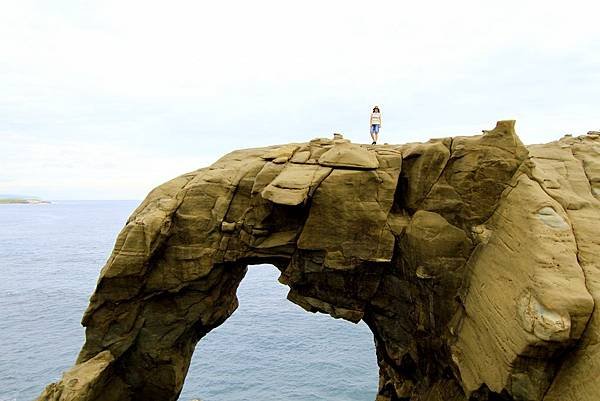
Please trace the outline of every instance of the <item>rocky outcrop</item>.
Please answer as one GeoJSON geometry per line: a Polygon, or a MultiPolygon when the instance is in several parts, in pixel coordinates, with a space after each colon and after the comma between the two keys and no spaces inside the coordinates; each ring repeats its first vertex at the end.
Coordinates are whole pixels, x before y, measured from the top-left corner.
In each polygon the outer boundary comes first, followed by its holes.
{"type": "Polygon", "coordinates": [[[597,401],[600,397],[600,318],[594,306],[600,298],[600,141],[597,133],[526,148],[514,133],[514,121],[500,121],[495,129],[478,136],[436,139],[420,144],[370,146],[353,144],[339,137],[274,147],[235,151],[206,168],[186,174],[155,188],[133,214],[119,236],[83,318],[87,338],[74,368],[45,390],[38,400],[170,401],[178,398],[196,342],[230,316],[237,307],[236,290],[249,264],[270,263],[281,271],[280,281],[290,287],[288,298],[310,312],[322,312],[354,322],[365,321],[374,333],[380,374],[377,401],[464,401],[468,400],[597,401]]]}

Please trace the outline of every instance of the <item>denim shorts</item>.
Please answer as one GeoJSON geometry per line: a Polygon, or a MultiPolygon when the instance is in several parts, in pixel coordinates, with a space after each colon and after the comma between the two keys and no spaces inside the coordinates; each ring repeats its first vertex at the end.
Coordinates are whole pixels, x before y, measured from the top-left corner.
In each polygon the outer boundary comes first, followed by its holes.
{"type": "Polygon", "coordinates": [[[371,126],[371,130],[370,131],[372,135],[374,133],[377,134],[379,133],[380,124],[372,124],[371,126]]]}

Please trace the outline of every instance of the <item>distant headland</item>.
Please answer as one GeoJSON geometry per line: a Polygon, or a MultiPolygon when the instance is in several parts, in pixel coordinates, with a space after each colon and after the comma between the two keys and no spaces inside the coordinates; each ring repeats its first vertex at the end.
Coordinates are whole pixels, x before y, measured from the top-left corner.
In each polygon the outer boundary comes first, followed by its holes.
{"type": "Polygon", "coordinates": [[[17,195],[7,194],[0,194],[0,205],[3,204],[48,204],[52,202],[43,200],[38,197],[34,196],[17,195]]]}

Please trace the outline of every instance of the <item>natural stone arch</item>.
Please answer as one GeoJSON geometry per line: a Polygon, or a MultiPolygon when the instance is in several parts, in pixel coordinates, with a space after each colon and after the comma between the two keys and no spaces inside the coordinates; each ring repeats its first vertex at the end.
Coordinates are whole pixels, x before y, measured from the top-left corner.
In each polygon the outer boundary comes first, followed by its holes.
{"type": "Polygon", "coordinates": [[[504,121],[480,136],[440,139],[421,144],[372,146],[354,145],[340,138],[233,152],[211,166],[171,180],[152,191],[127,222],[101,275],[83,320],[87,337],[74,368],[45,390],[39,400],[175,400],[180,392],[196,342],[226,319],[237,307],[235,291],[249,264],[270,263],[281,271],[280,281],[291,288],[287,298],[310,311],[318,311],[355,322],[363,319],[374,333],[380,370],[379,400],[426,400],[430,401],[479,399],[552,400],[593,400],[600,386],[591,379],[600,369],[582,352],[597,355],[598,318],[592,318],[594,299],[600,297],[597,260],[600,244],[594,241],[593,225],[600,222],[600,208],[594,187],[600,180],[596,135],[526,149],[515,134],[513,121],[504,121]],[[565,357],[561,354],[577,343],[580,350],[565,357]]]}

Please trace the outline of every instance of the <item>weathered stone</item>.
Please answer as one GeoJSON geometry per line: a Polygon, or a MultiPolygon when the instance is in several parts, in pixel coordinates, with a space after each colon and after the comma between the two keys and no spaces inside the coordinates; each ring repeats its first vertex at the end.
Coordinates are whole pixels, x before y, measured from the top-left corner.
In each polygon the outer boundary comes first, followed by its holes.
{"type": "Polygon", "coordinates": [[[408,145],[403,154],[404,159],[401,184],[403,191],[403,202],[406,208],[412,209],[416,210],[431,191],[432,187],[439,179],[446,166],[450,156],[450,150],[441,142],[417,144],[408,145]]]}
{"type": "Polygon", "coordinates": [[[315,165],[297,164],[293,163],[286,166],[280,174],[268,185],[261,192],[262,197],[274,203],[285,205],[295,206],[305,202],[309,196],[327,175],[331,173],[332,169],[315,165]]]}
{"type": "Polygon", "coordinates": [[[66,400],[79,400],[84,401],[102,399],[110,400],[119,399],[112,397],[110,393],[115,393],[109,389],[105,389],[105,385],[109,374],[108,367],[114,362],[114,358],[109,351],[102,351],[92,358],[83,363],[78,364],[68,371],[64,373],[62,379],[58,383],[49,385],[40,396],[37,400],[49,400],[53,401],[66,400]]]}
{"type": "Polygon", "coordinates": [[[379,165],[376,154],[365,147],[347,142],[336,142],[334,146],[319,157],[318,163],[324,166],[333,167],[342,167],[366,169],[376,169],[379,165]]]}
{"type": "Polygon", "coordinates": [[[313,196],[310,212],[297,244],[300,249],[323,250],[330,252],[340,252],[336,259],[325,259],[334,265],[342,265],[350,268],[355,264],[353,260],[391,261],[394,242],[393,235],[386,225],[387,216],[392,205],[396,180],[389,176],[370,171],[336,169],[323,181],[313,196]]]}
{"type": "Polygon", "coordinates": [[[280,147],[276,147],[276,148],[264,153],[261,157],[265,160],[275,161],[276,159],[279,163],[283,163],[289,160],[297,149],[300,147],[294,144],[290,144],[288,145],[284,145],[280,147]]]}
{"type": "Polygon", "coordinates": [[[517,136],[514,127],[515,121],[499,121],[494,129],[490,131],[485,131],[484,135],[473,137],[456,137],[452,139],[450,157],[439,179],[432,187],[422,204],[423,209],[437,212],[443,215],[446,219],[462,228],[470,225],[479,224],[489,218],[497,201],[497,194],[503,191],[507,186],[513,174],[527,155],[527,151],[517,136]]]}
{"type": "Polygon", "coordinates": [[[580,338],[593,310],[594,301],[586,287],[585,276],[577,258],[577,242],[568,225],[555,228],[539,217],[539,209],[551,208],[559,219],[567,220],[567,216],[560,205],[543,191],[539,184],[523,174],[518,177],[515,187],[507,190],[498,208],[487,224],[492,232],[488,242],[476,249],[467,266],[471,273],[463,300],[464,310],[453,352],[463,380],[463,385],[468,395],[485,384],[490,390],[499,393],[506,389],[518,399],[539,400],[547,389],[560,361],[553,357],[559,349],[566,350],[580,338]],[[542,376],[532,376],[544,372],[542,376]]]}
{"type": "Polygon", "coordinates": [[[374,334],[380,378],[376,401],[452,401],[597,401],[600,397],[600,311],[594,307],[600,299],[600,199],[600,137],[594,133],[578,138],[567,136],[550,144],[525,147],[514,133],[514,121],[500,121],[495,129],[478,136],[436,139],[424,144],[363,146],[352,144],[342,138],[313,140],[308,143],[234,151],[211,166],[174,179],[154,189],[130,217],[102,271],[83,321],[87,338],[74,367],[42,393],[38,401],[172,401],[178,398],[196,342],[227,319],[237,307],[236,290],[249,264],[271,263],[281,270],[280,281],[291,288],[287,298],[309,311],[325,313],[354,322],[364,320],[374,334]]]}

